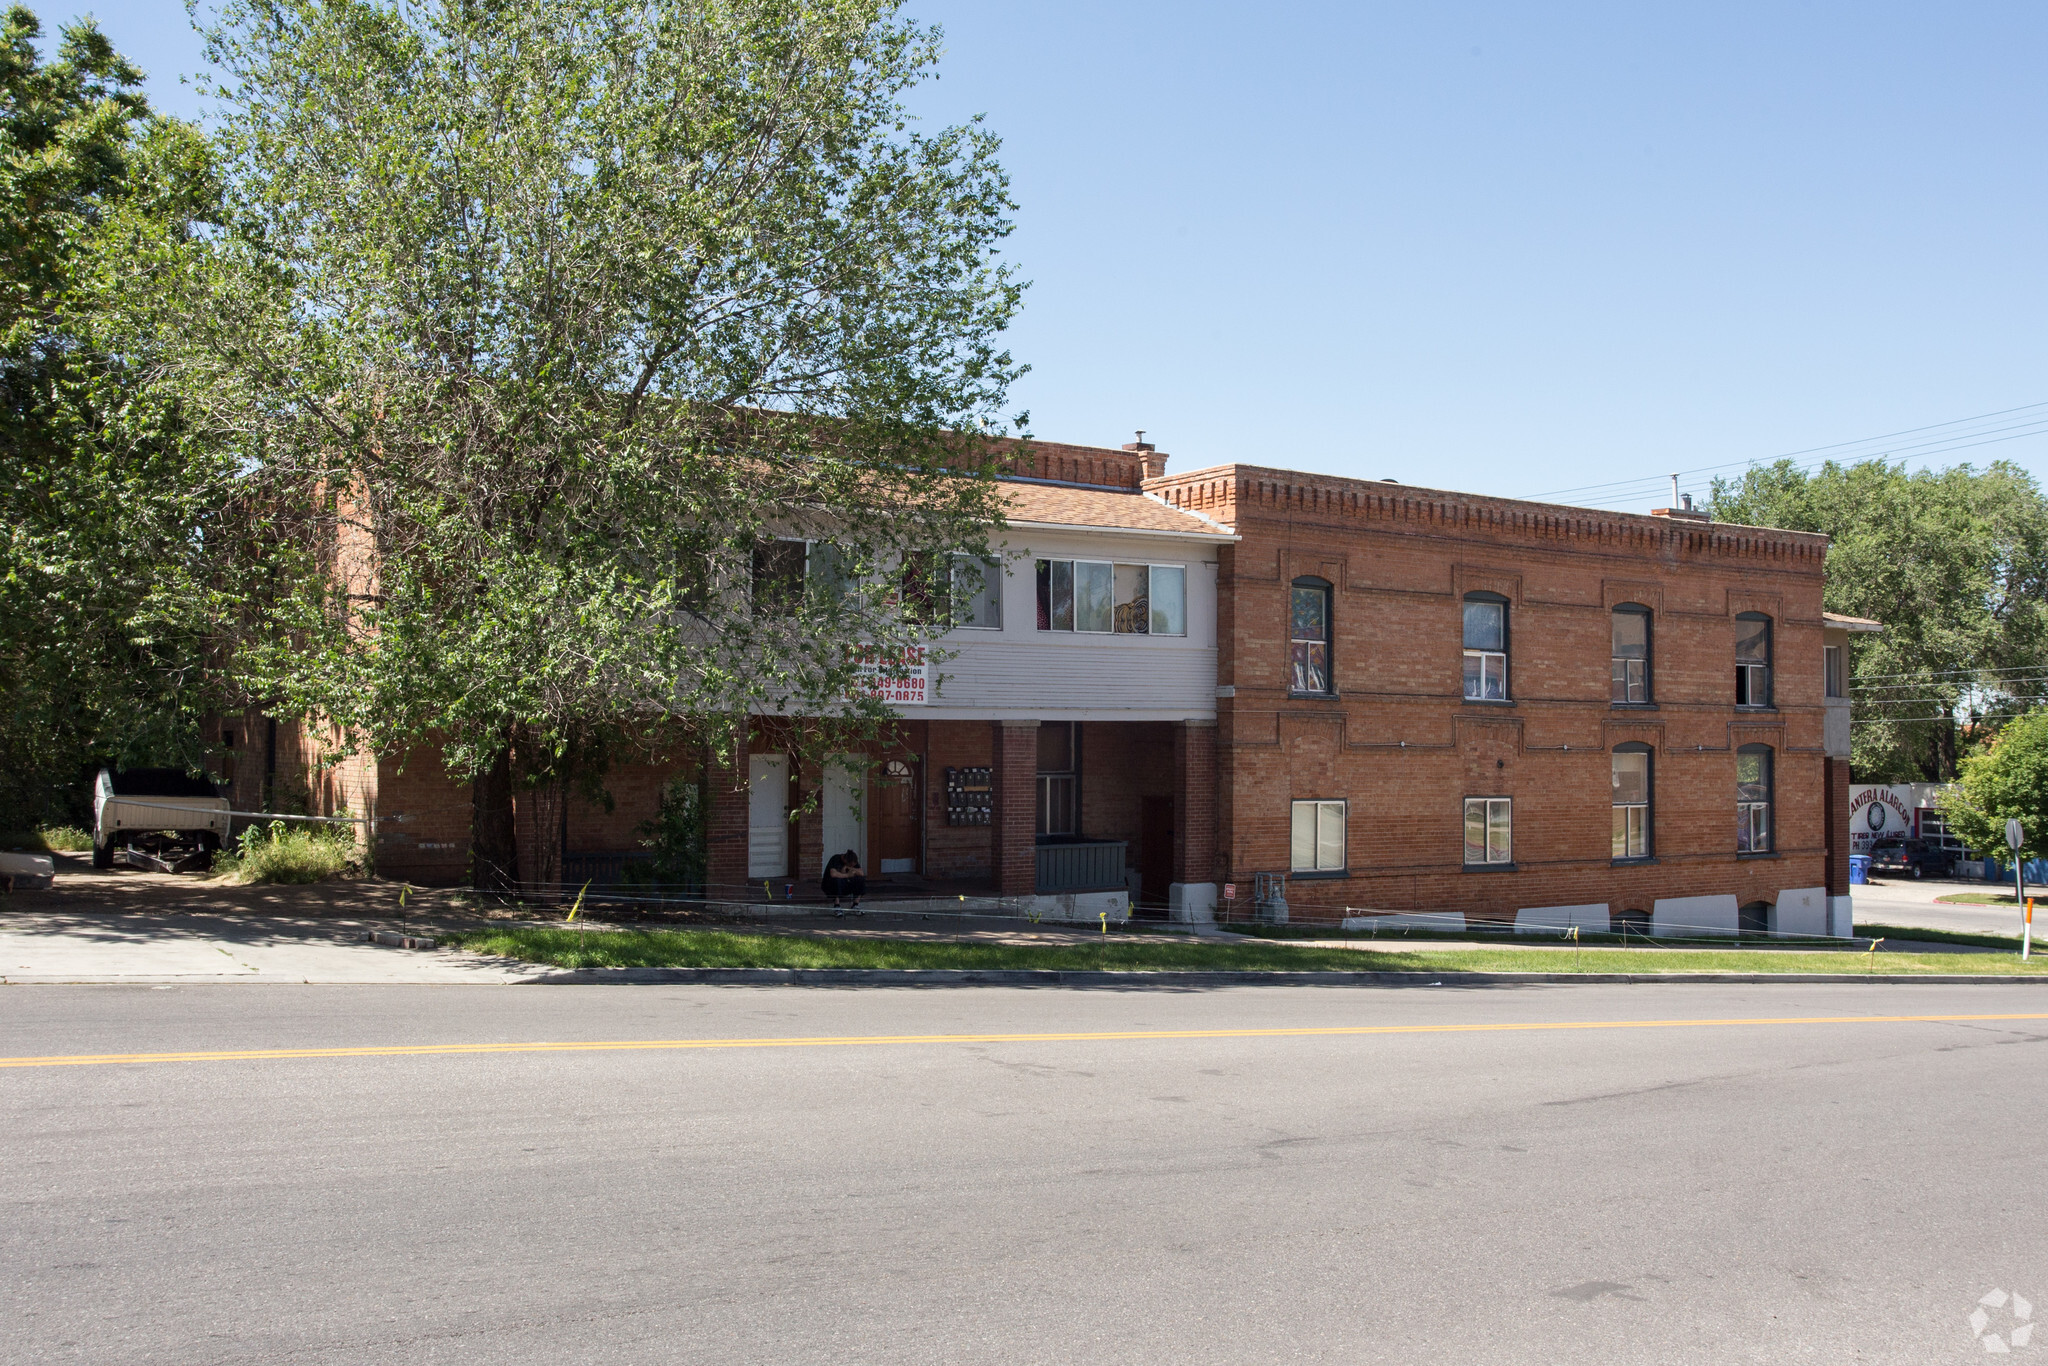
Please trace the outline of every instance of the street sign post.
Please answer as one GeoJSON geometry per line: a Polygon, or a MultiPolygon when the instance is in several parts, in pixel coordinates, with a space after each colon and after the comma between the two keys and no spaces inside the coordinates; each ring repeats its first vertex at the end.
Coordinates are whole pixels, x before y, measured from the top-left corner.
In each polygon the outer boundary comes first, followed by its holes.
{"type": "Polygon", "coordinates": [[[2007,820],[2005,833],[2008,846],[2013,855],[2015,883],[2015,905],[2021,916],[2023,940],[2030,927],[2030,917],[2027,913],[2024,895],[2024,875],[2023,864],[2019,852],[2024,841],[2023,825],[2016,817],[2007,820]]]}

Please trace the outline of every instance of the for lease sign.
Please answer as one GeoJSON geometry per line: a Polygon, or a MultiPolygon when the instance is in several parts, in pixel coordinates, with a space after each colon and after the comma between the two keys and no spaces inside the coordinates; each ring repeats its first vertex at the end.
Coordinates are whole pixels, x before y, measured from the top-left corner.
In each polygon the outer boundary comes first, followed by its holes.
{"type": "Polygon", "coordinates": [[[923,705],[928,702],[929,668],[925,647],[918,645],[891,651],[871,650],[858,666],[864,687],[870,694],[891,705],[923,705]]]}

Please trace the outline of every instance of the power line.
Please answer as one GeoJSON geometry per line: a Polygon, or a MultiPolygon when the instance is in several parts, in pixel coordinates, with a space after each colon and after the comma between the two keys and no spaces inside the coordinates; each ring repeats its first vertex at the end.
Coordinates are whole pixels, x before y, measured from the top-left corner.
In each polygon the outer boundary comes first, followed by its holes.
{"type": "MultiPolygon", "coordinates": [[[[1966,426],[2016,414],[2048,408],[2048,401],[2035,403],[1885,434],[1787,452],[1780,455],[1728,462],[1676,472],[1680,478],[1830,452],[1842,452],[1902,437],[1966,426]]],[[[1904,448],[1908,451],[1923,451],[1930,455],[1949,449],[1966,449],[1972,446],[2048,433],[2048,416],[2005,427],[1966,432],[1949,431],[1947,435],[1904,448]],[[1974,437],[1989,437],[1993,439],[1955,444],[1974,437]],[[2000,432],[2014,432],[2009,436],[1995,436],[2000,432]]],[[[1561,489],[1528,496],[1533,499],[1644,485],[1657,486],[1668,476],[1646,476],[1561,489]]],[[[1829,456],[1808,464],[1824,464],[1829,456]]]]}
{"type": "Polygon", "coordinates": [[[2026,673],[2030,674],[2034,671],[2048,669],[2048,665],[2036,664],[2009,666],[1982,666],[1949,670],[1918,670],[1887,674],[1857,674],[1852,681],[1859,683],[1891,678],[1912,679],[1932,679],[1945,676],[2026,673]]]}

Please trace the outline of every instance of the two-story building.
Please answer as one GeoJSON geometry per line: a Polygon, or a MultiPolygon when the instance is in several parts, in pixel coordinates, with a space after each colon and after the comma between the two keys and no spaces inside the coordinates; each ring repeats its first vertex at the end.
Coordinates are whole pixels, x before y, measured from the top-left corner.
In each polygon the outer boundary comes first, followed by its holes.
{"type": "MultiPolygon", "coordinates": [[[[1513,922],[1532,928],[1846,929],[1846,719],[1839,693],[1850,632],[1876,626],[1822,615],[1825,536],[1715,524],[1687,507],[1633,516],[1238,464],[1169,475],[1165,457],[1144,443],[1113,449],[1032,443],[1007,481],[1008,518],[957,626],[933,642],[934,660],[891,687],[902,720],[872,750],[845,763],[800,764],[782,718],[756,718],[742,753],[707,781],[709,882],[718,896],[809,894],[831,852],[855,849],[873,877],[901,893],[993,893],[1052,915],[1122,914],[1130,905],[1201,920],[1230,892],[1241,915],[1258,887],[1285,887],[1263,910],[1307,920],[1413,916],[1513,922]]],[[[378,867],[420,881],[460,881],[468,860],[468,801],[425,755],[399,769],[370,756],[325,777],[326,799],[402,820],[379,825],[378,867]]],[[[640,764],[613,772],[609,810],[574,801],[558,828],[521,837],[560,839],[571,884],[628,859],[676,764],[640,764]]]]}

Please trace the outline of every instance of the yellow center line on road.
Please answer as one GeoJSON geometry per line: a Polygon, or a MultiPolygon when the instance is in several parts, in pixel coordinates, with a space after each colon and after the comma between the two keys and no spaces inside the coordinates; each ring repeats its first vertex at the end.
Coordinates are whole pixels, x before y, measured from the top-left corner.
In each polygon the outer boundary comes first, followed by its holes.
{"type": "Polygon", "coordinates": [[[1279,1038],[1766,1026],[1987,1022],[2048,1020],[2048,1013],[1998,1013],[1492,1023],[1060,1032],[546,1042],[469,1043],[68,1055],[0,1058],[0,1069],[154,1063],[250,1061],[332,1058],[831,1047],[858,1046],[1279,1038]]]}

